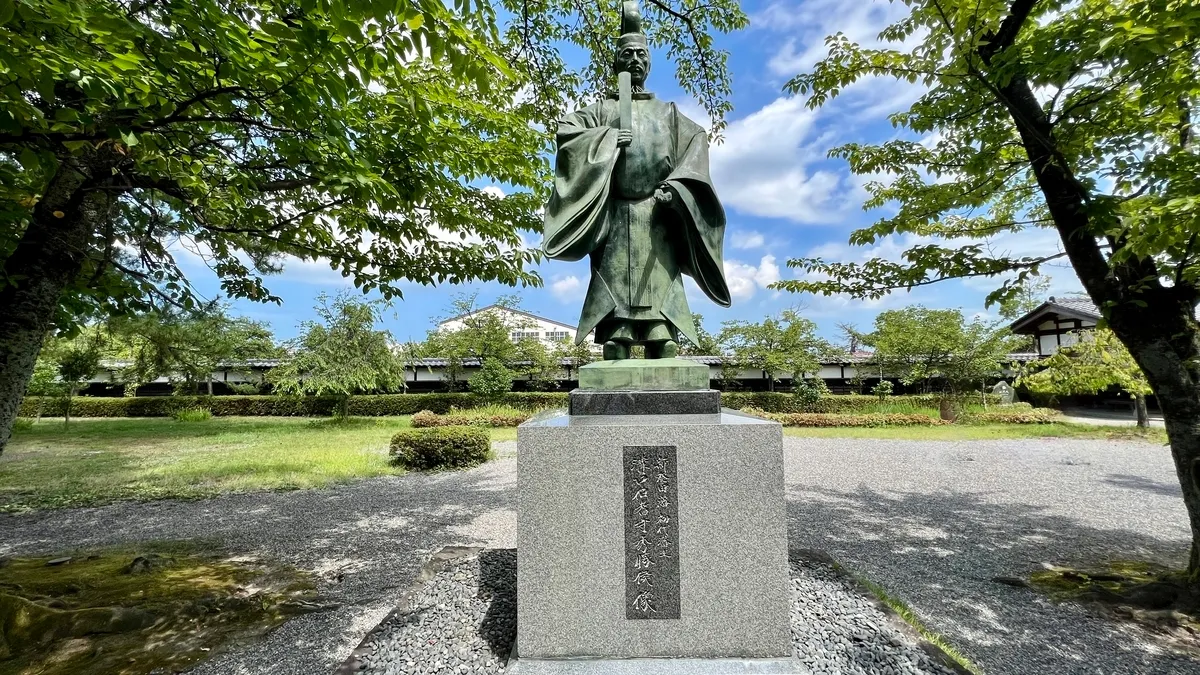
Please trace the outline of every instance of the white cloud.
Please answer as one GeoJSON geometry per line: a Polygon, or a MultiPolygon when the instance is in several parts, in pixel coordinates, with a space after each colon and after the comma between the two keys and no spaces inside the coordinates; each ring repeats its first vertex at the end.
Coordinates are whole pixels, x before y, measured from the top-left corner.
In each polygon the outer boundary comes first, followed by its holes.
{"type": "Polygon", "coordinates": [[[584,296],[586,288],[580,279],[574,275],[567,276],[555,276],[551,283],[550,289],[555,298],[564,303],[575,302],[582,299],[584,296]]]}
{"type": "Polygon", "coordinates": [[[730,237],[731,246],[736,249],[746,250],[760,248],[766,243],[763,235],[756,231],[747,231],[739,230],[732,233],[730,237]]]}
{"type": "Polygon", "coordinates": [[[780,278],[780,270],[774,255],[767,255],[762,257],[757,266],[734,260],[725,260],[724,265],[724,272],[731,296],[735,300],[744,301],[753,297],[759,289],[763,289],[780,278]]]}
{"type": "Polygon", "coordinates": [[[781,50],[769,61],[768,66],[775,75],[788,77],[810,70],[815,63],[826,56],[828,51],[824,41],[827,36],[842,33],[850,40],[865,47],[880,47],[886,44],[878,39],[878,34],[885,28],[908,14],[912,10],[903,3],[894,3],[883,0],[859,0],[855,2],[840,0],[806,0],[796,3],[774,2],[761,12],[751,16],[751,27],[789,34],[788,39],[781,50]]]}

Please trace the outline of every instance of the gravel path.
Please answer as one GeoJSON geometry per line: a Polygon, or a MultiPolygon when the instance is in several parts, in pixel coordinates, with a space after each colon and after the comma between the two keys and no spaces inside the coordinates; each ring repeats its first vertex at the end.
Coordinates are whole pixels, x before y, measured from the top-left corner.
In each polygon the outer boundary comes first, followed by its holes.
{"type": "MultiPolygon", "coordinates": [[[[1200,662],[1178,659],[1105,621],[1070,606],[1054,606],[1030,592],[990,581],[995,577],[1024,575],[1044,562],[1084,563],[1107,557],[1153,559],[1180,565],[1189,535],[1168,449],[1144,443],[1045,439],[965,442],[889,441],[785,438],[791,546],[823,551],[907,601],[930,626],[990,674],[1200,673],[1200,662]]],[[[342,607],[294,619],[256,645],[211,659],[193,672],[203,675],[328,673],[393,609],[429,554],[451,544],[507,548],[515,547],[515,443],[497,443],[500,460],[468,472],[373,479],[327,490],[231,496],[199,502],[159,502],[0,517],[0,556],[42,553],[78,546],[95,546],[164,539],[206,538],[235,552],[273,556],[320,574],[324,594],[342,607]]]]}

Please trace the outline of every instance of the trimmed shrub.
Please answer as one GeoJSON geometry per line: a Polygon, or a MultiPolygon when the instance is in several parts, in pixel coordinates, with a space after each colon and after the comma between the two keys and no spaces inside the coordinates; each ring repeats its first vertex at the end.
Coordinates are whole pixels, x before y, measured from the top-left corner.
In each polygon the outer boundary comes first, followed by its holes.
{"type": "Polygon", "coordinates": [[[872,388],[871,393],[881,401],[883,401],[892,395],[894,388],[893,382],[886,380],[882,380],[872,388]]]}
{"type": "Polygon", "coordinates": [[[485,408],[453,412],[442,415],[437,414],[427,410],[415,414],[411,420],[411,425],[416,428],[440,427],[449,426],[472,426],[496,428],[507,427],[516,427],[530,418],[533,413],[518,410],[501,406],[490,406],[485,408]]]}
{"type": "Polygon", "coordinates": [[[961,422],[971,424],[1054,424],[1062,421],[1061,413],[1057,410],[1045,408],[1031,408],[1025,409],[1017,408],[982,411],[964,415],[959,418],[961,422]]]}
{"type": "Polygon", "coordinates": [[[408,470],[421,471],[439,469],[467,468],[479,465],[487,460],[490,449],[490,438],[487,431],[478,427],[452,426],[446,427],[409,429],[399,432],[392,439],[390,447],[391,462],[408,470]]]}
{"type": "Polygon", "coordinates": [[[819,378],[803,379],[796,384],[793,394],[800,402],[802,406],[809,407],[814,407],[818,405],[821,399],[832,394],[824,380],[819,378]]]}
{"type": "Polygon", "coordinates": [[[212,416],[210,409],[197,407],[198,408],[191,408],[174,411],[173,418],[176,422],[201,422],[209,420],[212,416]]]}
{"type": "Polygon", "coordinates": [[[950,422],[920,414],[892,413],[845,414],[817,413],[772,413],[760,411],[742,411],[779,422],[786,427],[889,427],[934,426],[946,425],[950,422]]]}

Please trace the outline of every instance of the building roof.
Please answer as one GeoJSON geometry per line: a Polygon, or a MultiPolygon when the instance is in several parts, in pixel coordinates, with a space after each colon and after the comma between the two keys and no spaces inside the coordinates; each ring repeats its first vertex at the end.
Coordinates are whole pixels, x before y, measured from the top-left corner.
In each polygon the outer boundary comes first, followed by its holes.
{"type": "Polygon", "coordinates": [[[573,331],[577,330],[577,326],[572,325],[530,313],[523,310],[492,304],[471,312],[462,314],[442,320],[438,324],[439,327],[447,323],[458,320],[490,310],[496,309],[533,319],[553,324],[573,331]]]}
{"type": "Polygon", "coordinates": [[[1017,320],[1010,324],[1010,329],[1013,333],[1022,334],[1031,334],[1041,322],[1049,318],[1060,317],[1092,321],[1100,321],[1101,313],[1095,304],[1085,296],[1069,296],[1058,298],[1051,296],[1047,301],[1017,320]]]}

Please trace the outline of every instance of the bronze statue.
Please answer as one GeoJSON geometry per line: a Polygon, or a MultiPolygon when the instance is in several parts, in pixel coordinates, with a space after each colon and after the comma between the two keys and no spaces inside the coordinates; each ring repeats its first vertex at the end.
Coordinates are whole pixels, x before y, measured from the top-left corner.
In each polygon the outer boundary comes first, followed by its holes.
{"type": "Polygon", "coordinates": [[[590,255],[591,278],[578,327],[577,344],[594,328],[605,360],[628,358],[631,345],[644,344],[647,358],[670,358],[677,355],[679,334],[698,341],[680,275],[690,275],[709,298],[724,308],[731,304],[723,269],[724,212],[709,177],[708,138],[703,128],[683,115],[674,104],[658,100],[643,87],[650,68],[650,54],[635,1],[623,3],[622,34],[618,40],[614,69],[618,75],[618,93],[559,120],[554,190],[546,210],[543,248],[551,259],[574,260],[590,255]]]}

